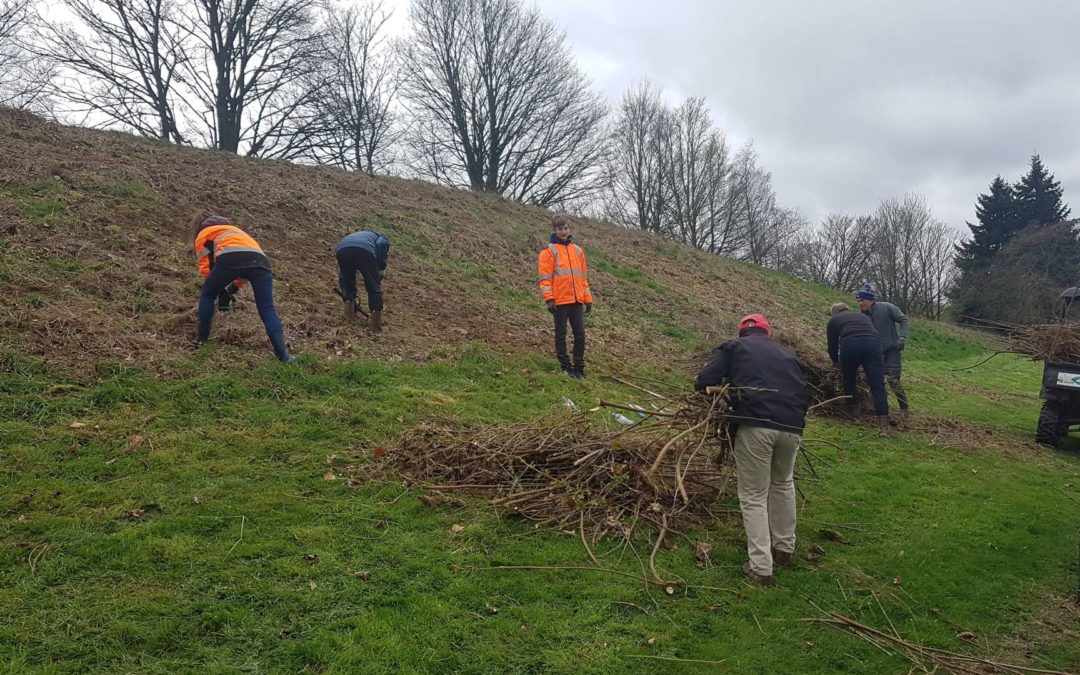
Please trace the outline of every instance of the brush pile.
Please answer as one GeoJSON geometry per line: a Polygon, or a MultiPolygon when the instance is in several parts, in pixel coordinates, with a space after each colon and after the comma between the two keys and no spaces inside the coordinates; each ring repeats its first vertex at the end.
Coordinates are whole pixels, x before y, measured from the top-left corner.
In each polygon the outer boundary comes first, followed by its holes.
{"type": "Polygon", "coordinates": [[[1080,363],[1080,322],[1065,321],[1054,323],[1024,325],[980,319],[972,317],[962,317],[966,322],[990,331],[998,348],[992,356],[1003,353],[1013,353],[1029,356],[1033,359],[1053,362],[1080,363]]]}
{"type": "Polygon", "coordinates": [[[1015,326],[1008,334],[1010,351],[1028,355],[1035,359],[1056,362],[1080,363],[1080,323],[1068,323],[1042,324],[1023,326],[1015,326]]]}
{"type": "MultiPolygon", "coordinates": [[[[711,394],[701,393],[642,406],[602,405],[624,409],[634,419],[631,426],[604,430],[580,414],[559,415],[530,423],[490,428],[463,428],[442,424],[427,424],[406,434],[386,455],[387,465],[413,483],[423,483],[436,493],[455,491],[488,496],[492,505],[544,527],[576,530],[594,541],[604,536],[631,537],[640,525],[651,527],[662,535],[670,528],[700,522],[713,516],[710,510],[735,480],[727,420],[729,392],[726,387],[711,394]]],[[[624,424],[632,420],[619,413],[624,424]]]]}

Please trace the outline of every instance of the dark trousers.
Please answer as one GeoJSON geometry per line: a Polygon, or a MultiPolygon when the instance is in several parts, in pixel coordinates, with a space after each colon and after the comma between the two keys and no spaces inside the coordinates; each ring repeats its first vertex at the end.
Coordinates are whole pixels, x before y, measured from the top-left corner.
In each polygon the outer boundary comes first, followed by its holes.
{"type": "Polygon", "coordinates": [[[884,372],[886,380],[890,388],[896,396],[900,410],[905,411],[909,408],[908,399],[905,391],[901,382],[901,353],[898,347],[894,347],[884,351],[884,372]]]}
{"type": "Polygon", "coordinates": [[[888,403],[884,380],[884,362],[882,348],[879,340],[874,337],[858,337],[841,340],[839,354],[844,393],[857,399],[857,378],[859,366],[863,368],[872,396],[876,415],[888,415],[888,403]]]}
{"type": "Polygon", "coordinates": [[[585,339],[584,314],[584,305],[580,303],[557,305],[554,315],[555,332],[554,337],[556,354],[562,369],[566,371],[576,370],[583,371],[584,367],[585,339]],[[571,363],[566,344],[567,326],[568,320],[573,334],[573,363],[571,363]]]}
{"type": "Polygon", "coordinates": [[[381,286],[381,281],[377,259],[371,252],[359,247],[345,247],[336,252],[339,270],[339,286],[345,301],[350,302],[356,300],[357,292],[356,273],[360,273],[363,279],[368,299],[368,305],[371,311],[383,311],[383,296],[381,286]]]}
{"type": "Polygon", "coordinates": [[[259,267],[235,267],[227,263],[226,256],[221,256],[211,270],[201,289],[198,306],[198,341],[203,342],[208,340],[215,308],[215,301],[228,284],[238,278],[247,279],[252,287],[257,309],[278,360],[287,361],[290,357],[284,338],[283,327],[273,304],[273,276],[270,270],[259,267]]]}

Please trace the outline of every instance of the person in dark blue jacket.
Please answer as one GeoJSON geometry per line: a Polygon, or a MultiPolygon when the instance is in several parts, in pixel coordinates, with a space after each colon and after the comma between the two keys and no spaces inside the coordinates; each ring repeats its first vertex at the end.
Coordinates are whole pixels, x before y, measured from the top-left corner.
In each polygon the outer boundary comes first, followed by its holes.
{"type": "Polygon", "coordinates": [[[726,382],[732,386],[730,419],[737,425],[733,443],[739,500],[747,537],[748,560],[743,567],[743,573],[751,582],[765,586],[772,586],[774,565],[791,566],[796,543],[796,506],[793,472],[808,409],[807,385],[802,365],[795,354],[771,339],[771,325],[762,314],[751,314],[740,320],[737,339],[726,341],[715,350],[697,375],[694,389],[703,390],[726,382]]]}
{"type": "Polygon", "coordinates": [[[849,407],[854,413],[858,408],[858,392],[857,385],[858,369],[862,366],[870,390],[879,424],[879,435],[888,435],[890,425],[888,404],[884,381],[885,373],[882,347],[878,332],[870,316],[859,312],[853,312],[843,303],[836,303],[831,308],[831,318],[827,325],[828,354],[834,366],[840,368],[845,396],[850,396],[849,407]]]}
{"type": "Polygon", "coordinates": [[[355,301],[357,294],[356,274],[359,272],[363,278],[370,310],[369,325],[370,330],[377,332],[382,329],[382,311],[384,306],[381,282],[385,275],[390,244],[388,237],[382,233],[367,231],[358,231],[344,237],[337,245],[335,250],[339,271],[339,285],[343,300],[346,321],[350,322],[355,321],[355,301]]]}

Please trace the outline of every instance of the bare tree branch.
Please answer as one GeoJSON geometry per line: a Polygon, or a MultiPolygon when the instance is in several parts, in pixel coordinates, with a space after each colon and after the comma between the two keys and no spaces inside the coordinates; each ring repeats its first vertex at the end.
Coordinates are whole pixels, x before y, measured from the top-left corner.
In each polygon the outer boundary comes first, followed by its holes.
{"type": "Polygon", "coordinates": [[[317,96],[312,77],[322,45],[313,33],[314,17],[311,3],[300,0],[193,0],[185,12],[188,39],[193,42],[192,57],[184,63],[184,82],[192,91],[202,138],[209,146],[235,153],[242,151],[251,156],[294,158],[307,151],[310,139],[310,103],[317,96]]]}
{"type": "Polygon", "coordinates": [[[49,90],[55,75],[55,68],[51,62],[36,57],[31,32],[31,0],[4,0],[0,5],[0,105],[21,109],[45,112],[50,108],[49,90]]]}
{"type": "Polygon", "coordinates": [[[577,68],[565,44],[565,36],[534,9],[525,10],[518,0],[415,0],[411,13],[412,34],[403,55],[404,93],[417,120],[411,135],[414,167],[421,175],[447,184],[492,192],[545,206],[582,197],[598,189],[596,172],[603,149],[601,130],[607,108],[577,68]]]}

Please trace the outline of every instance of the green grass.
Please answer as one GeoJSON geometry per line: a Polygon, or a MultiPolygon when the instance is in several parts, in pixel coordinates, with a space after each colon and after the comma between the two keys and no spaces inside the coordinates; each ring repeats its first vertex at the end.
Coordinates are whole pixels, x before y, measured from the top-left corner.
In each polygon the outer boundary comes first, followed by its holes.
{"type": "MultiPolygon", "coordinates": [[[[633,658],[637,655],[724,661],[723,672],[787,672],[902,672],[911,664],[832,629],[801,620],[832,610],[927,645],[1023,660],[1021,647],[1007,649],[1009,636],[1020,635],[1035,656],[1067,669],[1080,669],[1080,646],[1064,637],[1043,636],[1035,622],[1075,587],[1080,462],[1070,454],[1019,455],[994,448],[962,453],[929,446],[901,433],[883,441],[860,428],[814,420],[806,435],[839,445],[813,445],[820,482],[806,482],[798,532],[803,546],[822,544],[825,558],[778,573],[779,588],[766,591],[744,585],[737,571],[745,555],[740,521],[728,516],[706,530],[686,533],[657,558],[662,572],[688,582],[671,596],[616,575],[582,571],[491,570],[498,565],[588,566],[577,537],[541,532],[471,501],[464,507],[429,509],[416,500],[420,491],[382,480],[347,486],[343,466],[367,461],[376,447],[425,419],[484,425],[563,413],[563,395],[587,409],[599,399],[634,400],[636,394],[596,377],[581,383],[557,377],[555,360],[543,355],[507,359],[475,344],[456,360],[421,364],[359,362],[328,365],[305,359],[301,368],[271,363],[251,371],[220,371],[204,353],[187,362],[184,379],[160,380],[119,362],[102,364],[90,380],[62,375],[39,363],[7,354],[0,358],[0,571],[0,667],[11,672],[608,672],[709,671],[707,666],[633,658]],[[715,544],[711,570],[694,564],[693,540],[715,544]],[[850,545],[822,539],[822,529],[839,530],[850,545]],[[955,639],[965,629],[979,636],[974,646],[955,639]]],[[[906,366],[915,406],[988,424],[1017,439],[1028,437],[1037,403],[1038,368],[1021,360],[954,374],[949,368],[977,361],[981,348],[958,333],[917,322],[906,366]],[[990,391],[1013,395],[1005,405],[983,396],[990,391]]],[[[595,549],[606,566],[634,575],[642,571],[633,551],[610,541],[595,549]]],[[[686,382],[685,376],[641,371],[647,376],[686,382]]],[[[693,339],[672,329],[667,335],[680,342],[693,339]]],[[[636,553],[647,556],[648,541],[639,540],[636,553]]]]}
{"type": "Polygon", "coordinates": [[[589,253],[588,261],[590,269],[604,271],[618,278],[650,289],[659,292],[663,290],[660,284],[649,278],[638,269],[618,264],[606,257],[601,250],[598,249],[589,253]]]}
{"type": "Polygon", "coordinates": [[[16,181],[0,184],[0,195],[13,200],[22,216],[38,225],[53,226],[65,222],[68,215],[64,202],[69,192],[63,181],[51,178],[27,183],[16,181]]]}

